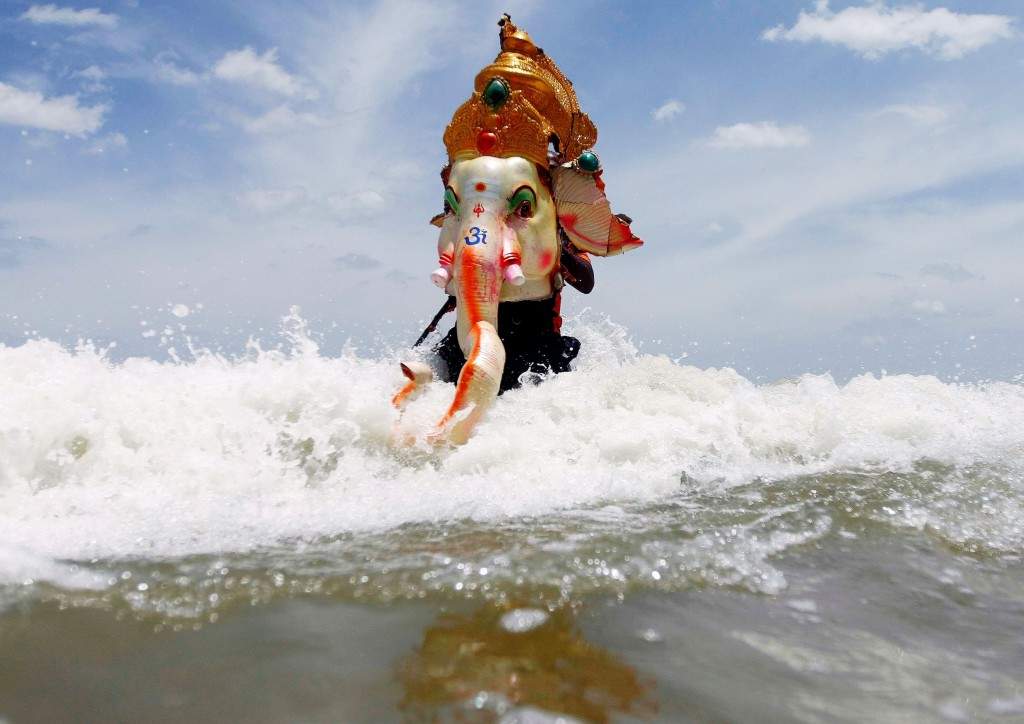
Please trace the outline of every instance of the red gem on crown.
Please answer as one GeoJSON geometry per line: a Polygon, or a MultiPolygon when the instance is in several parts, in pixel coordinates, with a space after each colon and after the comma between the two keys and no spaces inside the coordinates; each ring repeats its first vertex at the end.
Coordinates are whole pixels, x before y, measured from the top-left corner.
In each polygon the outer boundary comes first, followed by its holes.
{"type": "Polygon", "coordinates": [[[477,149],[481,155],[489,155],[498,147],[498,138],[496,134],[490,131],[482,131],[478,135],[476,141],[477,149]]]}

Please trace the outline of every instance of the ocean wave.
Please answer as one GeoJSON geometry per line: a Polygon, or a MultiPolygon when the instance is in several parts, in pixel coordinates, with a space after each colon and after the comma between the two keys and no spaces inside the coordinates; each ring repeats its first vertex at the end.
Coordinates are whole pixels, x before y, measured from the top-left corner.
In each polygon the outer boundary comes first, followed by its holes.
{"type": "MultiPolygon", "coordinates": [[[[633,529],[635,542],[621,548],[623,581],[706,581],[772,591],[784,585],[766,561],[772,554],[826,534],[836,513],[808,506],[827,482],[862,476],[850,489],[892,491],[892,476],[911,476],[913,493],[870,509],[893,525],[937,530],[954,542],[1020,551],[1022,453],[1024,449],[1024,386],[1012,383],[950,384],[928,376],[862,376],[840,385],[827,375],[808,375],[771,384],[755,384],[731,369],[702,369],[635,350],[622,329],[608,322],[579,323],[573,331],[584,343],[577,370],[501,396],[467,445],[452,450],[396,449],[390,442],[396,427],[411,433],[424,432],[450,401],[452,387],[436,383],[399,418],[387,401],[401,381],[395,353],[371,359],[352,353],[324,356],[296,318],[290,346],[280,351],[253,346],[239,359],[196,350],[188,361],[113,360],[90,346],[68,349],[43,339],[0,350],[0,582],[41,579],[86,589],[118,569],[113,561],[162,561],[288,549],[324,541],[379,541],[404,528],[432,531],[466,522],[495,529],[532,518],[556,526],[547,562],[529,569],[554,586],[573,564],[555,562],[559,537],[571,540],[572,525],[594,534],[596,517],[614,510],[612,529],[633,529]],[[661,506],[694,507],[696,498],[743,495],[750,508],[726,525],[735,535],[715,534],[714,499],[705,506],[707,520],[690,520],[692,545],[683,572],[654,576],[658,561],[677,555],[661,506]],[[996,482],[978,492],[975,477],[955,489],[954,474],[929,483],[921,464],[952,470],[998,470],[996,482]],[[771,506],[756,499],[774,481],[819,480],[798,488],[806,497],[771,506]],[[973,494],[999,497],[985,509],[973,494]],[[787,506],[805,506],[794,521],[787,506]],[[977,501],[974,518],[962,516],[977,501]]],[[[452,565],[420,562],[410,568],[416,576],[452,565]]],[[[456,574],[436,573],[434,580],[453,586],[456,574]]],[[[570,544],[564,560],[580,556],[570,544]]],[[[359,577],[354,563],[342,575],[359,577]]],[[[398,553],[382,554],[382,568],[398,553]]]]}

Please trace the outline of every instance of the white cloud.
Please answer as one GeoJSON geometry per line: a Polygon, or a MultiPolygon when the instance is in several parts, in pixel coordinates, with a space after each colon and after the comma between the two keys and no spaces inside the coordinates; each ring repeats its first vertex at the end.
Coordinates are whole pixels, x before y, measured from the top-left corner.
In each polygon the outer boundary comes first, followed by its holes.
{"type": "Polygon", "coordinates": [[[196,85],[204,79],[201,75],[191,70],[178,66],[175,62],[176,54],[169,52],[164,52],[157,55],[154,59],[155,75],[158,80],[179,86],[191,86],[196,85]]]}
{"type": "Polygon", "coordinates": [[[213,68],[213,74],[220,79],[244,84],[288,97],[302,97],[308,99],[316,98],[317,94],[301,79],[288,73],[278,63],[277,48],[271,48],[261,55],[256,53],[250,46],[240,50],[229,52],[222,57],[213,68]]]}
{"type": "Polygon", "coordinates": [[[48,24],[78,27],[94,26],[109,29],[117,27],[119,17],[115,14],[105,13],[96,8],[90,8],[79,10],[48,4],[46,5],[33,5],[21,15],[19,19],[38,24],[48,24]]]}
{"type": "Polygon", "coordinates": [[[949,60],[956,59],[998,40],[1012,37],[1013,19],[1007,16],[957,13],[941,7],[929,10],[920,5],[889,7],[881,0],[862,6],[848,7],[837,13],[832,11],[827,0],[818,0],[813,11],[802,11],[791,29],[781,25],[765,30],[762,36],[767,41],[822,42],[844,46],[869,59],[877,59],[888,53],[905,49],[914,49],[949,60]]]}
{"type": "Polygon", "coordinates": [[[347,195],[333,194],[327,198],[327,202],[331,209],[345,217],[360,217],[366,215],[371,215],[383,209],[386,199],[376,191],[368,190],[347,195]]]}
{"type": "Polygon", "coordinates": [[[89,93],[101,93],[109,91],[109,86],[104,82],[107,77],[106,73],[96,65],[91,65],[84,69],[71,74],[71,78],[82,80],[81,87],[84,92],[89,93]]]}
{"type": "Polygon", "coordinates": [[[22,90],[13,86],[0,82],[0,123],[66,133],[78,136],[84,136],[96,132],[103,124],[103,118],[109,107],[104,104],[88,107],[79,106],[77,96],[63,96],[47,98],[40,92],[22,90]]]}
{"type": "Polygon", "coordinates": [[[916,312],[939,315],[945,313],[946,309],[945,305],[941,300],[921,299],[917,299],[912,302],[911,307],[916,312]]]}
{"type": "Polygon", "coordinates": [[[884,107],[871,115],[875,117],[890,115],[900,116],[917,123],[924,125],[937,125],[949,118],[949,112],[943,107],[927,105],[911,105],[899,104],[884,107]]]}
{"type": "Polygon", "coordinates": [[[85,153],[92,155],[101,155],[109,152],[126,148],[128,144],[127,138],[121,132],[115,132],[95,140],[85,149],[85,153]]]}
{"type": "Polygon", "coordinates": [[[967,269],[961,264],[956,264],[941,262],[926,264],[921,268],[920,273],[924,275],[939,278],[952,283],[959,283],[979,278],[967,269]]]}
{"type": "Polygon", "coordinates": [[[321,127],[325,125],[325,121],[313,113],[303,112],[295,112],[287,103],[276,107],[256,118],[243,118],[242,124],[248,132],[256,134],[279,132],[291,130],[301,127],[321,127]]]}
{"type": "Polygon", "coordinates": [[[307,194],[305,189],[301,187],[278,189],[255,189],[240,193],[236,197],[237,201],[244,207],[260,213],[268,213],[280,211],[306,200],[307,194]]]}
{"type": "Polygon", "coordinates": [[[338,267],[361,271],[378,268],[382,266],[382,262],[374,257],[360,253],[348,253],[335,258],[334,262],[338,267]]]}
{"type": "Polygon", "coordinates": [[[717,128],[708,143],[711,147],[723,149],[739,149],[790,148],[806,146],[810,141],[810,133],[803,126],[780,126],[773,122],[761,122],[759,123],[740,123],[730,126],[717,128]]]}
{"type": "Polygon", "coordinates": [[[666,102],[652,111],[652,116],[655,121],[660,122],[664,122],[670,120],[683,113],[685,109],[685,105],[677,100],[673,99],[666,102]]]}
{"type": "Polygon", "coordinates": [[[91,80],[98,81],[105,79],[107,77],[105,72],[96,65],[92,65],[80,71],[77,71],[72,74],[72,77],[79,77],[91,80]]]}

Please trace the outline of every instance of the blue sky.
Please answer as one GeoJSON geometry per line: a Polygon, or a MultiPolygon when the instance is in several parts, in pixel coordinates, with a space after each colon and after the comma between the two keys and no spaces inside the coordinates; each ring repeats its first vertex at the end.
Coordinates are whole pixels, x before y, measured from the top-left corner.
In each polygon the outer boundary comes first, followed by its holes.
{"type": "Polygon", "coordinates": [[[90,2],[75,5],[1,1],[0,16],[0,343],[17,344],[29,335],[117,343],[120,354],[164,355],[160,331],[185,325],[200,343],[239,350],[249,335],[269,337],[293,304],[325,338],[325,351],[335,354],[347,337],[364,346],[407,340],[442,301],[427,277],[435,260],[435,232],[426,222],[440,208],[441,133],[453,110],[469,95],[474,74],[497,53],[495,20],[507,10],[563,67],[596,125],[610,198],[648,244],[636,253],[596,262],[598,286],[589,298],[566,294],[568,314],[587,307],[626,326],[644,348],[705,365],[730,365],[758,379],[829,370],[842,377],[865,370],[1011,379],[1024,371],[1024,51],[1020,3],[1010,0],[899,2],[557,2],[90,2]]]}

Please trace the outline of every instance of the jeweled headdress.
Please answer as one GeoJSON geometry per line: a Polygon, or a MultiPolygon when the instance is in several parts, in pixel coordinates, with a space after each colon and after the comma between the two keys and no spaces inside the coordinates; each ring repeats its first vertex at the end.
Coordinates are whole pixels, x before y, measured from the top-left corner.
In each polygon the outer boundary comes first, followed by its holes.
{"type": "MultiPolygon", "coordinates": [[[[457,109],[445,131],[444,138],[450,163],[479,156],[522,157],[550,170],[559,229],[577,248],[601,256],[611,256],[637,248],[644,243],[630,231],[631,219],[623,214],[613,214],[605,194],[600,161],[592,149],[597,139],[597,129],[586,114],[581,111],[572,84],[544,51],[536,46],[528,34],[514,25],[507,14],[499,21],[501,50],[495,61],[479,72],[475,79],[473,96],[457,109]]],[[[440,215],[433,220],[440,226],[440,215]]]]}
{"type": "Polygon", "coordinates": [[[549,166],[549,149],[553,149],[559,160],[573,160],[596,143],[597,129],[586,114],[581,111],[572,84],[544,51],[536,46],[528,34],[514,25],[506,14],[499,22],[501,50],[495,61],[476,74],[473,96],[457,109],[444,134],[444,140],[450,160],[486,155],[501,157],[521,156],[544,166],[549,166]]]}

